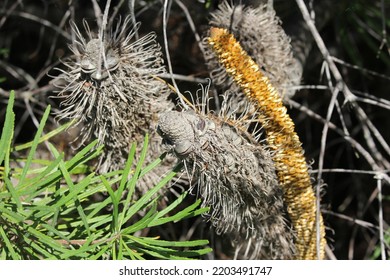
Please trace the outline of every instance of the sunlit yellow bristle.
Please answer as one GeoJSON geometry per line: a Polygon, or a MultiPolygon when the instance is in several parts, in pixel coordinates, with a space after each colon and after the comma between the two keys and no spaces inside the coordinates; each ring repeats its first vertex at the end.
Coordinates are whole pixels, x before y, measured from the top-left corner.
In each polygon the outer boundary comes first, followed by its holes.
{"type": "MultiPolygon", "coordinates": [[[[284,198],[290,218],[296,234],[297,259],[317,259],[316,224],[316,201],[302,147],[298,136],[295,132],[295,127],[279,95],[267,77],[263,75],[258,66],[241,47],[238,41],[226,29],[211,27],[210,32],[209,43],[212,47],[219,61],[245,94],[255,105],[260,112],[263,126],[266,132],[268,145],[274,152],[273,158],[280,182],[284,191],[284,198]]],[[[324,259],[326,242],[325,235],[325,228],[320,214],[320,239],[319,258],[324,259]]]]}

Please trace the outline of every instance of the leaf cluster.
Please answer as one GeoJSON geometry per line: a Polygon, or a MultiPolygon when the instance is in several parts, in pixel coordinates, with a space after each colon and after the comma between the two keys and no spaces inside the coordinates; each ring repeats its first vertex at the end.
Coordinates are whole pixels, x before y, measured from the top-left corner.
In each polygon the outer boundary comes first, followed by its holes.
{"type": "Polygon", "coordinates": [[[188,193],[181,195],[164,209],[158,208],[161,197],[157,194],[177,174],[178,166],[144,195],[136,201],[132,199],[137,180],[158,165],[162,158],[143,168],[143,164],[148,146],[148,136],[145,137],[142,152],[134,170],[130,169],[135,158],[136,144],[132,145],[125,169],[99,175],[91,171],[87,163],[98,156],[104,148],[95,141],[85,147],[69,160],[51,144],[47,140],[69,127],[68,123],[45,135],[41,135],[50,112],[50,106],[47,107],[33,141],[19,146],[12,146],[15,121],[15,115],[13,111],[14,93],[11,91],[6,113],[6,118],[0,141],[0,259],[157,259],[180,259],[197,258],[211,251],[206,240],[184,241],[170,241],[162,240],[157,236],[142,236],[141,232],[146,228],[159,226],[202,214],[209,209],[199,208],[200,200],[181,210],[179,206],[188,193]],[[37,159],[36,155],[37,149],[42,142],[46,142],[54,160],[37,159]],[[26,159],[12,159],[14,151],[28,150],[26,159]],[[16,162],[20,163],[22,168],[16,166],[16,162]]]}

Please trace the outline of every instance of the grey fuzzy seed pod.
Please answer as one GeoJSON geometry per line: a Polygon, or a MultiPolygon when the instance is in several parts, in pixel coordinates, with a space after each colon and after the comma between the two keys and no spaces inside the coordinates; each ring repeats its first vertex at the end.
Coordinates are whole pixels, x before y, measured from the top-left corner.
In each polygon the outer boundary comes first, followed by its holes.
{"type": "Polygon", "coordinates": [[[242,131],[250,122],[244,117],[234,120],[229,102],[223,102],[220,115],[204,114],[191,110],[179,112],[173,111],[163,114],[159,120],[158,131],[167,150],[178,157],[184,164],[188,176],[198,179],[198,191],[204,206],[210,207],[209,218],[217,233],[228,236],[236,250],[236,257],[248,259],[292,259],[294,249],[292,232],[284,219],[285,212],[281,189],[278,182],[270,151],[258,143],[256,133],[252,134],[242,131]]]}
{"type": "MultiPolygon", "coordinates": [[[[220,4],[218,9],[211,13],[210,25],[213,26],[227,29],[237,38],[243,48],[262,69],[264,73],[270,80],[273,85],[284,99],[289,99],[294,95],[295,91],[294,86],[299,86],[302,72],[299,62],[293,56],[292,48],[290,44],[290,39],[286,34],[281,26],[280,20],[276,15],[274,10],[266,5],[262,4],[257,8],[241,5],[231,6],[227,0],[220,4]]],[[[228,76],[225,70],[220,66],[213,53],[205,42],[206,56],[213,81],[218,86],[225,90],[229,88],[235,91],[239,91],[237,87],[228,76]]]]}
{"type": "MultiPolygon", "coordinates": [[[[104,173],[123,168],[132,142],[138,142],[138,153],[141,149],[145,134],[149,132],[149,153],[144,164],[149,163],[160,155],[160,139],[155,131],[159,113],[169,110],[174,106],[167,99],[168,89],[164,83],[158,81],[155,77],[165,72],[160,45],[155,41],[156,35],[152,32],[137,40],[133,39],[135,32],[138,28],[139,23],[134,29],[130,29],[132,18],[128,17],[122,21],[120,19],[115,27],[99,36],[92,33],[87,23],[83,21],[86,32],[85,38],[73,22],[72,29],[77,40],[69,47],[74,55],[64,62],[66,69],[62,70],[60,75],[54,79],[54,84],[60,88],[59,96],[64,98],[61,104],[62,109],[58,115],[59,119],[77,119],[77,125],[83,126],[78,141],[82,145],[93,138],[97,138],[100,144],[104,144],[105,148],[97,167],[97,172],[104,173]]],[[[161,176],[172,168],[167,161],[166,166],[162,165],[142,178],[138,187],[144,192],[149,187],[158,182],[161,176]]]]}

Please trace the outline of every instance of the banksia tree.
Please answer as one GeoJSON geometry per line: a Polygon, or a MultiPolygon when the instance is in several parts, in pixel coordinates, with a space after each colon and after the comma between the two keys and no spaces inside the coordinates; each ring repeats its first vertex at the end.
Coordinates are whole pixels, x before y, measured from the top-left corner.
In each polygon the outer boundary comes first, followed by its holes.
{"type": "Polygon", "coordinates": [[[282,99],[269,80],[261,71],[259,67],[242,48],[237,40],[226,29],[211,27],[209,42],[216,54],[220,63],[224,66],[227,72],[240,87],[243,92],[259,111],[259,119],[265,130],[267,143],[272,151],[273,159],[281,186],[284,193],[284,198],[291,221],[296,234],[297,259],[309,259],[324,258],[324,252],[326,243],[325,236],[325,230],[321,216],[316,210],[316,200],[300,140],[294,129],[294,123],[288,115],[287,110],[282,103],[282,99]],[[319,226],[319,242],[317,242],[317,222],[319,226]],[[321,246],[317,249],[317,243],[321,246]]]}
{"type": "MultiPolygon", "coordinates": [[[[84,20],[86,38],[82,35],[77,26],[73,23],[72,28],[77,40],[70,47],[74,55],[63,63],[66,67],[56,79],[54,83],[61,89],[59,96],[64,98],[61,104],[62,108],[59,114],[60,119],[75,119],[82,128],[79,138],[80,146],[92,138],[97,138],[105,147],[97,168],[99,172],[104,173],[124,167],[131,143],[136,142],[142,142],[146,133],[150,134],[150,146],[146,164],[160,155],[160,139],[155,132],[155,128],[159,113],[173,107],[167,99],[167,87],[154,77],[165,72],[160,46],[155,41],[156,35],[152,32],[137,40],[133,38],[138,28],[139,24],[130,30],[131,18],[127,17],[124,21],[119,20],[116,26],[106,31],[99,30],[99,34],[92,33],[88,25],[84,20]]],[[[158,182],[161,175],[168,171],[171,167],[167,162],[168,166],[160,165],[156,172],[144,177],[139,185],[144,190],[158,182]]]]}
{"type": "Polygon", "coordinates": [[[207,88],[203,93],[203,98],[195,103],[195,110],[190,109],[182,112],[172,111],[162,115],[159,122],[158,131],[162,137],[166,149],[179,158],[183,162],[189,178],[195,178],[198,182],[198,192],[202,200],[203,206],[210,207],[209,218],[217,233],[228,237],[232,242],[237,258],[254,259],[292,259],[294,249],[292,232],[286,222],[282,191],[277,178],[272,158],[271,151],[259,142],[260,130],[249,132],[248,127],[252,124],[250,116],[257,116],[252,112],[244,112],[241,117],[235,117],[235,105],[227,100],[223,101],[221,109],[218,114],[208,110],[207,88]]]}

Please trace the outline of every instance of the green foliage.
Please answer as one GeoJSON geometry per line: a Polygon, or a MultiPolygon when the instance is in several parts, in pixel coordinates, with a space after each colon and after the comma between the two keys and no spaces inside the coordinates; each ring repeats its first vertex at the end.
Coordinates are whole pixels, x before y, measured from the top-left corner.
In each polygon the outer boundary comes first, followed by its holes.
{"type": "Polygon", "coordinates": [[[133,143],[125,169],[100,176],[90,171],[86,163],[99,155],[103,148],[98,146],[95,140],[68,160],[52,144],[48,144],[54,160],[36,160],[36,152],[39,144],[66,129],[69,123],[43,136],[41,135],[50,111],[50,105],[46,110],[33,141],[13,148],[12,143],[15,120],[15,115],[13,111],[14,93],[11,93],[6,112],[6,118],[0,141],[0,259],[174,259],[197,258],[210,251],[207,240],[185,241],[181,242],[161,240],[157,237],[140,236],[133,234],[149,227],[154,227],[202,214],[209,209],[199,208],[200,200],[181,210],[177,208],[188,193],[184,193],[164,209],[158,209],[159,198],[158,193],[176,174],[176,170],[172,170],[169,174],[137,201],[132,200],[133,195],[138,179],[159,164],[161,158],[143,169],[142,165],[147,151],[148,137],[146,136],[141,155],[134,171],[131,168],[135,154],[135,147],[133,143]],[[23,163],[23,168],[15,168],[15,160],[11,160],[12,152],[28,149],[27,159],[17,159],[23,163]],[[99,202],[95,196],[107,193],[99,202]]]}
{"type": "Polygon", "coordinates": [[[0,57],[7,58],[9,57],[9,49],[4,48],[0,48],[0,57]]]}
{"type": "MultiPolygon", "coordinates": [[[[9,54],[9,50],[8,49],[0,48],[0,58],[5,57],[3,58],[8,58],[9,54]]],[[[2,77],[0,77],[0,83],[2,83],[6,81],[6,78],[2,77]]]]}
{"type": "MultiPolygon", "coordinates": [[[[375,249],[371,258],[372,259],[376,260],[381,258],[381,247],[379,243],[375,248],[375,249]]],[[[390,244],[390,229],[386,229],[388,230],[384,232],[384,243],[386,244],[390,244]]],[[[387,255],[387,259],[390,260],[390,256],[388,253],[387,255]]]]}
{"type": "Polygon", "coordinates": [[[345,7],[342,14],[337,17],[338,24],[336,25],[339,35],[339,37],[350,59],[355,65],[363,67],[364,57],[367,57],[368,52],[372,52],[373,56],[385,63],[388,66],[390,66],[390,61],[386,50],[389,46],[385,45],[381,46],[381,40],[385,39],[389,42],[388,34],[383,34],[383,28],[388,30],[390,27],[390,20],[386,18],[383,18],[380,1],[375,3],[365,0],[358,0],[354,1],[347,1],[344,3],[345,7]],[[381,37],[387,35],[386,39],[381,37]]]}

